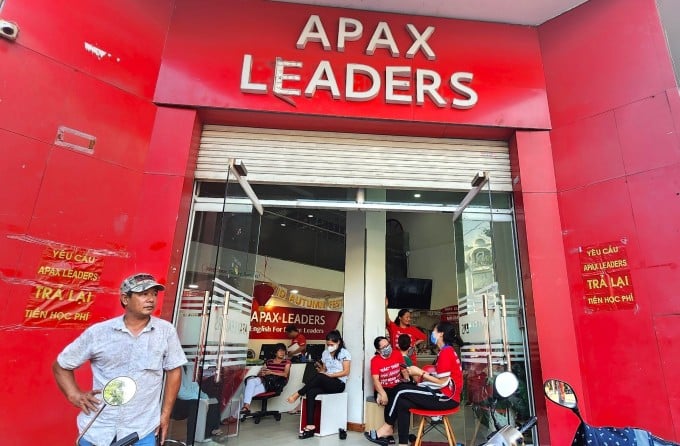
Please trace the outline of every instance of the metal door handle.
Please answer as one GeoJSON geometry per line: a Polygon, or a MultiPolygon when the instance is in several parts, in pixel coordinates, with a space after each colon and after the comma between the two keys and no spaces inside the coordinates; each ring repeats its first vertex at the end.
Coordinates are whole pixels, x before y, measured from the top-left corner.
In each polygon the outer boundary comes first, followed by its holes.
{"type": "Polygon", "coordinates": [[[209,319],[209,315],[207,310],[209,298],[209,291],[205,292],[203,307],[201,315],[201,321],[199,341],[197,352],[197,357],[196,364],[194,368],[193,382],[198,382],[199,376],[199,368],[203,367],[205,355],[207,338],[207,323],[209,319]]]}
{"type": "Polygon", "coordinates": [[[230,292],[226,290],[224,297],[224,301],[222,311],[222,316],[219,341],[217,347],[217,356],[218,354],[217,363],[217,368],[215,376],[215,383],[219,383],[221,378],[221,371],[223,359],[223,352],[222,348],[224,344],[226,335],[227,322],[228,304],[230,296],[230,292]]]}

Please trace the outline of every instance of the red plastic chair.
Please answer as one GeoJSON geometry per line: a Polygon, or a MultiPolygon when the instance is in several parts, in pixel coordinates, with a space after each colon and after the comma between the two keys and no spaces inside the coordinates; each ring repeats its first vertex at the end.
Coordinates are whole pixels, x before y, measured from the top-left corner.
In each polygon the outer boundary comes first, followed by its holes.
{"type": "Polygon", "coordinates": [[[422,417],[419,427],[417,436],[413,446],[421,446],[423,436],[432,429],[436,429],[441,433],[446,435],[449,446],[456,446],[456,441],[454,433],[450,423],[447,417],[454,414],[459,411],[460,406],[455,408],[446,410],[427,410],[415,408],[408,409],[412,415],[417,415],[422,417]],[[432,421],[431,417],[442,417],[442,423],[432,421]],[[439,423],[444,425],[445,432],[442,432],[439,427],[439,423]],[[425,427],[426,420],[429,420],[429,425],[425,427]]]}

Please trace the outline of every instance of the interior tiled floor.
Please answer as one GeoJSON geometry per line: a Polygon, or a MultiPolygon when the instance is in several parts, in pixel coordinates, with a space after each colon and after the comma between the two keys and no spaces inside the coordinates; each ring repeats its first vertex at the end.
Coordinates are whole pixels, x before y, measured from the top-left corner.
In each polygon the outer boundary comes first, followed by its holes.
{"type": "MultiPolygon", "coordinates": [[[[363,433],[357,432],[348,432],[347,440],[340,440],[338,435],[332,435],[324,437],[315,437],[303,440],[297,438],[299,422],[299,415],[293,415],[284,412],[279,423],[270,417],[261,420],[260,424],[255,425],[251,419],[239,424],[239,435],[234,437],[223,437],[220,442],[212,441],[201,443],[195,445],[215,446],[227,444],[234,446],[260,446],[265,444],[274,445],[296,444],[300,446],[347,446],[362,445],[367,446],[371,444],[363,437],[363,433]]],[[[483,443],[486,433],[481,429],[477,429],[474,415],[465,413],[465,417],[460,414],[451,419],[456,439],[460,443],[465,443],[465,437],[471,438],[477,430],[477,441],[469,442],[470,446],[483,443]]],[[[425,435],[424,441],[447,443],[445,436],[434,430],[425,435]]],[[[411,432],[416,433],[418,426],[414,426],[411,432]]]]}

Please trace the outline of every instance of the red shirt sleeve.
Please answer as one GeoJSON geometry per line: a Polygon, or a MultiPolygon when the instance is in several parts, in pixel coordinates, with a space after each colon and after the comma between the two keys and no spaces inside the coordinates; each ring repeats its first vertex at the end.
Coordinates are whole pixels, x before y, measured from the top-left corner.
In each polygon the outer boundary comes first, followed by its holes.
{"type": "Polygon", "coordinates": [[[380,363],[380,359],[378,355],[374,355],[371,359],[370,364],[371,371],[371,375],[379,375],[380,363]]]}
{"type": "Polygon", "coordinates": [[[399,329],[399,328],[392,320],[388,320],[387,328],[389,340],[393,347],[393,348],[397,348],[395,336],[399,329]]]}
{"type": "Polygon", "coordinates": [[[415,344],[416,341],[424,341],[428,338],[427,337],[421,330],[413,326],[410,327],[410,331],[409,333],[412,339],[412,344],[415,344]]]}

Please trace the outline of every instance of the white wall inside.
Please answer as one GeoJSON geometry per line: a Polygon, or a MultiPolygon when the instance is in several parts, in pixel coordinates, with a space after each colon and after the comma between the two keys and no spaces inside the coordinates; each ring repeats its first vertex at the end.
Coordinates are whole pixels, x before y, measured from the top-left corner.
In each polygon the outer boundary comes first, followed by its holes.
{"type": "Polygon", "coordinates": [[[409,235],[408,276],[414,278],[427,278],[433,280],[431,309],[439,309],[451,305],[457,304],[457,291],[453,225],[450,214],[428,213],[389,213],[389,218],[394,218],[398,220],[409,235]]]}
{"type": "MultiPolygon", "coordinates": [[[[263,281],[271,281],[277,284],[298,286],[312,289],[329,291],[334,296],[342,295],[344,290],[345,274],[341,271],[332,270],[304,264],[287,261],[275,258],[258,256],[256,279],[263,281]]],[[[312,297],[321,297],[319,296],[309,296],[312,297]]]]}

